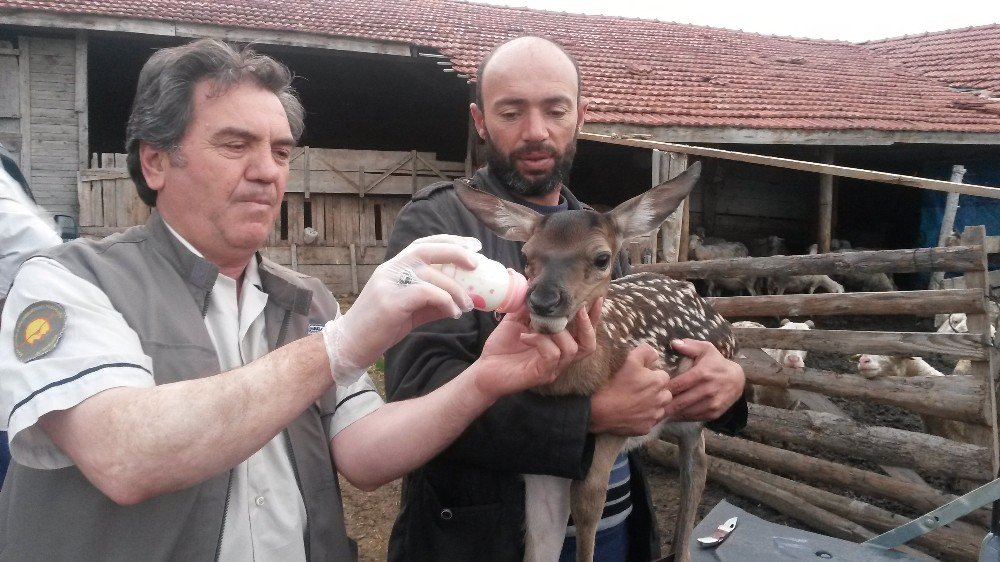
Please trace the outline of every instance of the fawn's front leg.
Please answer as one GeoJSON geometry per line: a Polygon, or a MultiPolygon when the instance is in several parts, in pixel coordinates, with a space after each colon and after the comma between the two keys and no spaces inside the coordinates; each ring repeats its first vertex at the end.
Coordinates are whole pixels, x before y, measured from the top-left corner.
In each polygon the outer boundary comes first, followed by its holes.
{"type": "Polygon", "coordinates": [[[625,444],[626,438],[608,434],[596,435],[593,460],[585,479],[580,481],[573,481],[571,489],[571,509],[576,529],[577,562],[589,562],[593,560],[597,527],[605,504],[610,475],[616,459],[625,444]]]}

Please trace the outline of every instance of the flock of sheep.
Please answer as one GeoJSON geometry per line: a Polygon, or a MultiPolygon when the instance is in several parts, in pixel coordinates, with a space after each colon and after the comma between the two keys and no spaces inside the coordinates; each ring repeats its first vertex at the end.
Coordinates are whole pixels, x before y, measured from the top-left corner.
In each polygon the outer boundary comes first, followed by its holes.
{"type": "MultiPolygon", "coordinates": [[[[710,277],[705,280],[705,296],[739,295],[746,294],[754,296],[763,294],[780,295],[787,293],[814,293],[819,289],[833,293],[842,293],[846,290],[869,292],[894,291],[896,287],[890,276],[884,273],[846,273],[835,278],[825,275],[802,275],[774,276],[767,278],[749,277],[710,277]]],[[[733,242],[696,233],[689,236],[689,258],[696,261],[752,257],[765,257],[788,254],[784,239],[774,235],[754,240],[750,248],[742,242],[733,242]]],[[[852,248],[848,242],[843,240],[834,240],[830,248],[836,252],[860,251],[852,248]]],[[[816,254],[816,244],[809,247],[809,254],[816,254]]]]}
{"type": "MultiPolygon", "coordinates": [[[[835,278],[825,275],[794,275],[764,278],[745,277],[731,278],[707,278],[703,288],[706,296],[721,296],[725,294],[748,295],[798,293],[813,293],[819,290],[834,293],[842,293],[846,290],[870,292],[893,291],[897,289],[890,276],[884,273],[842,275],[835,278]]],[[[744,243],[706,237],[701,232],[690,236],[689,258],[693,260],[706,260],[787,255],[784,240],[776,235],[754,240],[749,249],[744,243]]],[[[947,376],[920,357],[908,357],[862,354],[852,357],[857,374],[869,379],[892,377],[947,376]]],[[[796,407],[787,390],[776,387],[752,385],[751,398],[754,402],[774,407],[791,408],[796,407]]],[[[925,427],[929,433],[960,441],[966,441],[961,422],[923,416],[925,427]]],[[[802,369],[806,367],[807,350],[762,349],[784,368],[802,369]]],[[[954,313],[938,328],[937,333],[968,333],[967,319],[964,313],[954,313]]],[[[813,321],[797,322],[784,318],[779,329],[806,330],[815,328],[813,321]]],[[[968,375],[970,368],[969,360],[961,360],[954,367],[951,375],[968,375]]],[[[838,252],[861,251],[852,248],[848,242],[834,239],[831,250],[838,252]]],[[[765,328],[763,324],[750,321],[733,322],[733,327],[752,328],[765,328]]],[[[816,244],[809,248],[809,254],[816,254],[816,244]]]]}

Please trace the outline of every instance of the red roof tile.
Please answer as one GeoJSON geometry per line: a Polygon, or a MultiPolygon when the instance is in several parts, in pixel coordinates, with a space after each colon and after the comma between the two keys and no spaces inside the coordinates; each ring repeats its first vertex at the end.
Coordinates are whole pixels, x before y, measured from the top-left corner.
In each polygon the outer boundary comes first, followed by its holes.
{"type": "Polygon", "coordinates": [[[862,43],[877,54],[900,62],[909,68],[926,76],[943,82],[954,88],[985,90],[988,96],[1000,97],[1000,23],[983,26],[906,36],[862,43]]]}
{"type": "Polygon", "coordinates": [[[657,126],[827,130],[863,130],[937,132],[1000,132],[1000,117],[993,105],[951,90],[873,52],[873,48],[843,42],[797,39],[641,19],[573,14],[474,4],[453,0],[221,0],[71,0],[52,2],[33,0],[0,0],[0,12],[13,9],[71,14],[85,13],[139,19],[211,24],[229,27],[306,32],[375,40],[404,42],[436,50],[450,59],[458,72],[474,77],[477,62],[498,42],[527,33],[547,36],[561,43],[580,60],[584,95],[592,99],[590,122],[657,126]]]}

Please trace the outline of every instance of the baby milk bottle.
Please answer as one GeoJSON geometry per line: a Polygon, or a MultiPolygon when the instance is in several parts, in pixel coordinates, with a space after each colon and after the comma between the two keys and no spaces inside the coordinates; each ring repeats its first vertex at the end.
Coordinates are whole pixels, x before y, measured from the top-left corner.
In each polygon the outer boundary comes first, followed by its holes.
{"type": "Polygon", "coordinates": [[[517,309],[524,301],[527,289],[527,280],[522,274],[480,254],[475,254],[476,267],[472,270],[466,270],[451,264],[435,264],[444,274],[452,278],[464,288],[472,299],[474,308],[485,311],[496,311],[504,313],[517,309]]]}

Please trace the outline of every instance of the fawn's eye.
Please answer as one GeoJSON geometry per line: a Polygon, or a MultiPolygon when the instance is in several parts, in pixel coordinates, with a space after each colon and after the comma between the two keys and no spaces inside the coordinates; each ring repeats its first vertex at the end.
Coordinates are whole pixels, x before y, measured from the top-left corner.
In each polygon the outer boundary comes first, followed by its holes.
{"type": "Polygon", "coordinates": [[[611,259],[611,253],[601,253],[595,257],[594,262],[594,266],[600,269],[605,269],[609,266],[611,259]]]}

